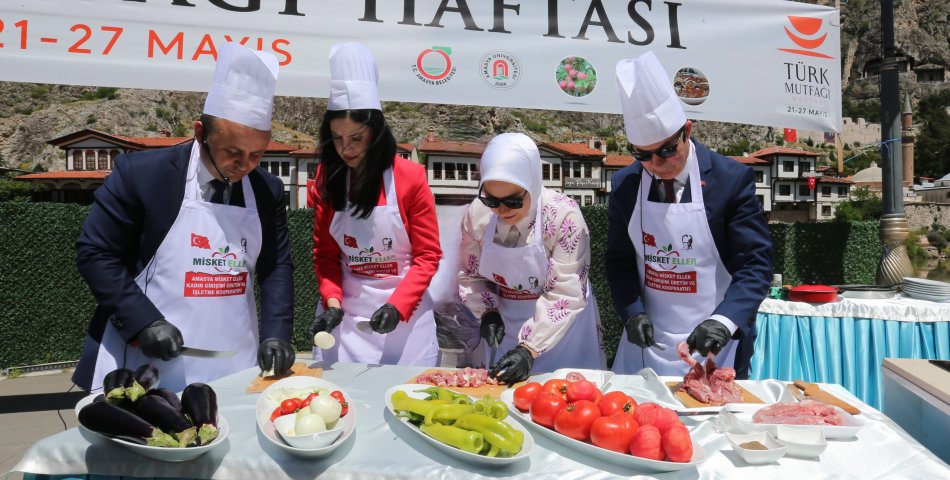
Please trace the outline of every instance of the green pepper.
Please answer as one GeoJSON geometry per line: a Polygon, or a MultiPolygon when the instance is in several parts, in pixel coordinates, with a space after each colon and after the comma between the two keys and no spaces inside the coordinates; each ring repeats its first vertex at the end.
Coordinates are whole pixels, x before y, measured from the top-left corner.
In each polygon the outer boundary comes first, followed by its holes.
{"type": "Polygon", "coordinates": [[[474,431],[480,433],[484,436],[484,440],[493,446],[497,446],[502,450],[515,454],[521,451],[524,439],[523,433],[505,422],[483,415],[472,413],[461,416],[455,423],[454,426],[467,430],[474,431]]]}
{"type": "Polygon", "coordinates": [[[431,425],[436,422],[444,424],[450,424],[463,415],[468,414],[473,412],[473,407],[470,405],[448,404],[446,405],[440,405],[432,409],[425,415],[424,422],[427,425],[431,425]]]}
{"type": "Polygon", "coordinates": [[[424,417],[429,411],[437,406],[449,403],[443,400],[422,400],[409,397],[407,393],[403,391],[397,391],[392,394],[391,400],[393,405],[393,409],[398,412],[403,411],[417,414],[424,417]]]}
{"type": "Polygon", "coordinates": [[[502,421],[508,414],[508,408],[503,401],[500,401],[489,396],[488,395],[475,403],[475,413],[488,416],[502,421]]]}
{"type": "Polygon", "coordinates": [[[430,401],[432,399],[446,400],[450,403],[461,404],[472,404],[471,400],[467,395],[458,393],[450,390],[435,386],[426,389],[417,391],[419,393],[428,393],[430,401]]]}
{"type": "Polygon", "coordinates": [[[482,450],[485,442],[483,435],[477,432],[465,430],[454,426],[444,425],[427,425],[423,424],[420,428],[424,433],[434,439],[446,444],[467,452],[477,454],[482,450]]]}

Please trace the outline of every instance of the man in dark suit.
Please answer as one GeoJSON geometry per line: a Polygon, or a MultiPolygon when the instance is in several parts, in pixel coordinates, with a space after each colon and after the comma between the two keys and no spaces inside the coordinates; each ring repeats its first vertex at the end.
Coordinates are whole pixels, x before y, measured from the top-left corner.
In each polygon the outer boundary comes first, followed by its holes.
{"type": "Polygon", "coordinates": [[[651,51],[638,58],[619,62],[617,70],[627,134],[636,162],[614,174],[609,202],[606,272],[616,311],[624,323],[627,341],[621,340],[613,369],[625,374],[649,366],[660,374],[681,375],[689,368],[675,347],[683,342],[703,356],[716,355],[717,365],[735,367],[740,378],[746,377],[756,335],[754,320],[757,308],[768,291],[771,268],[771,241],[761,205],[755,196],[753,169],[712,151],[690,137],[692,122],[686,119],[667,74],[651,51]]]}
{"type": "Polygon", "coordinates": [[[276,58],[229,43],[219,51],[215,79],[200,120],[195,122],[195,141],[180,146],[119,156],[103,187],[95,192],[95,201],[77,243],[77,266],[98,301],[73,382],[89,391],[101,388],[103,376],[113,369],[150,363],[160,368],[162,385],[177,391],[196,381],[208,381],[257,364],[264,370],[287,371],[295,358],[290,342],[293,317],[293,280],[282,181],[258,166],[270,140],[272,102],[277,70],[276,58]],[[185,346],[227,353],[225,358],[181,357],[185,346]],[[258,342],[258,318],[253,290],[255,276],[261,291],[260,333],[265,340],[258,342]]]}

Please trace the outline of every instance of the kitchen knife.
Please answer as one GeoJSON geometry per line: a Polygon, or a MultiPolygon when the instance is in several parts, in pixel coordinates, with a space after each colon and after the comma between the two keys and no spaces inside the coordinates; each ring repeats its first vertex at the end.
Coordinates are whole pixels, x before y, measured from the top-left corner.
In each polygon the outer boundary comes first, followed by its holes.
{"type": "Polygon", "coordinates": [[[665,345],[660,343],[656,343],[656,342],[649,346],[655,348],[661,351],[665,351],[668,347],[665,345]]]}
{"type": "Polygon", "coordinates": [[[233,351],[217,351],[193,348],[192,347],[182,346],[181,349],[181,354],[184,355],[201,358],[226,358],[234,356],[237,352],[233,351]]]}
{"type": "Polygon", "coordinates": [[[490,341],[489,343],[490,349],[490,358],[489,367],[494,366],[495,362],[497,348],[498,344],[494,341],[490,341]]]}

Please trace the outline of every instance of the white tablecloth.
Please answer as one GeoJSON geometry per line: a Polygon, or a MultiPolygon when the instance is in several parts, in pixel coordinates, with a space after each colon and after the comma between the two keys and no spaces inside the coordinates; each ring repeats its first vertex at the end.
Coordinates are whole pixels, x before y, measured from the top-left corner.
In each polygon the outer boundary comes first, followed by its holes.
{"type": "MultiPolygon", "coordinates": [[[[257,430],[254,414],[257,395],[244,394],[244,390],[256,373],[253,368],[211,383],[218,394],[219,410],[229,421],[231,432],[227,442],[217,449],[193,461],[178,464],[155,461],[132,454],[105,441],[90,442],[75,428],[41,440],[31,447],[13,471],[47,474],[82,474],[243,479],[355,479],[378,478],[435,479],[508,477],[530,479],[652,478],[673,479],[778,479],[851,478],[864,480],[906,478],[920,480],[950,477],[950,468],[883,415],[834,385],[822,386],[862,409],[866,426],[851,441],[831,441],[819,461],[786,457],[771,465],[749,466],[733,452],[723,435],[711,434],[702,442],[709,459],[698,467],[654,476],[643,476],[637,471],[598,461],[567,450],[559,444],[539,434],[534,435],[536,447],[527,460],[501,469],[484,469],[456,460],[415,437],[399,431],[405,427],[385,411],[383,394],[390,386],[407,381],[423,369],[414,367],[370,366],[356,364],[336,364],[325,371],[324,378],[341,386],[355,399],[349,408],[359,410],[357,432],[331,456],[317,460],[304,460],[293,457],[270,445],[257,430]]],[[[713,417],[682,417],[691,429],[713,417]]],[[[616,377],[611,384],[621,386],[634,377],[616,377]]]]}
{"type": "Polygon", "coordinates": [[[798,316],[839,317],[887,320],[893,320],[907,322],[945,322],[950,321],[950,303],[920,300],[907,297],[898,294],[891,298],[885,299],[859,299],[839,297],[838,301],[826,303],[812,303],[781,300],[766,298],[757,310],[761,313],[798,316]]]}

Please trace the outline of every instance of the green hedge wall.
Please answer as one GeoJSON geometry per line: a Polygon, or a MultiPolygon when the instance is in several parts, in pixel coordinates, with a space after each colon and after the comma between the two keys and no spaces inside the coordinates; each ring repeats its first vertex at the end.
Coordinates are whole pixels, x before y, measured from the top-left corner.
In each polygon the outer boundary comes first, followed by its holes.
{"type": "MultiPolygon", "coordinates": [[[[71,204],[0,202],[0,231],[5,236],[0,244],[0,368],[78,359],[87,326],[95,307],[94,299],[75,268],[75,243],[89,208],[71,204]]],[[[770,228],[774,244],[775,272],[783,273],[785,283],[873,283],[881,246],[877,236],[878,222],[849,223],[771,224],[770,228]]],[[[308,210],[289,211],[291,247],[294,264],[295,300],[294,344],[302,352],[310,348],[305,331],[312,317],[318,296],[312,265],[312,212],[308,210]]],[[[596,205],[581,209],[592,234],[592,265],[591,280],[600,309],[609,360],[613,357],[621,332],[620,324],[613,309],[602,268],[606,236],[606,206],[596,205]]]]}

